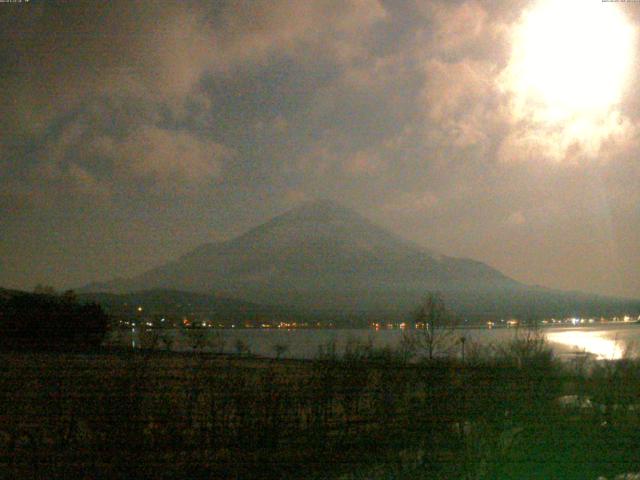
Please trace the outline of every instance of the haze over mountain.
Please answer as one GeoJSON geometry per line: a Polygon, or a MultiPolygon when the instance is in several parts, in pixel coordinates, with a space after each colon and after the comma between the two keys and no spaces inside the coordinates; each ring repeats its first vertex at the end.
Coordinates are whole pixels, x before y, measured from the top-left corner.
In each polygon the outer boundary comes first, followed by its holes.
{"type": "Polygon", "coordinates": [[[609,309],[630,308],[628,302],[583,294],[572,294],[526,286],[481,262],[439,254],[387,231],[351,210],[326,199],[304,204],[246,232],[228,241],[204,244],[176,260],[131,278],[90,285],[84,291],[129,292],[156,289],[172,289],[215,294],[270,304],[284,304],[319,310],[406,312],[415,306],[425,292],[437,290],[444,294],[449,304],[457,313],[472,317],[542,313],[560,315],[569,312],[607,313],[609,309]],[[597,304],[598,312],[592,310],[597,304]]]}

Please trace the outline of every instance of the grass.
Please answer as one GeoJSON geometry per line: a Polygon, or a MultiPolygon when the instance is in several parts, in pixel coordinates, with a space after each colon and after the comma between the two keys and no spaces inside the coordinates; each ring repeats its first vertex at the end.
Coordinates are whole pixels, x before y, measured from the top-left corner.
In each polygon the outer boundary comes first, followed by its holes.
{"type": "Polygon", "coordinates": [[[573,368],[555,361],[544,341],[535,336],[523,336],[504,348],[482,350],[469,344],[465,362],[451,358],[409,362],[407,352],[375,349],[371,344],[352,342],[342,356],[328,343],[313,361],[255,358],[238,348],[238,355],[106,350],[90,354],[32,353],[5,353],[0,356],[0,476],[26,478],[33,476],[55,478],[274,478],[521,479],[589,479],[639,471],[640,445],[635,441],[640,423],[640,364],[633,360],[597,363],[589,368],[573,368]],[[557,399],[590,399],[563,402],[557,399]]]}

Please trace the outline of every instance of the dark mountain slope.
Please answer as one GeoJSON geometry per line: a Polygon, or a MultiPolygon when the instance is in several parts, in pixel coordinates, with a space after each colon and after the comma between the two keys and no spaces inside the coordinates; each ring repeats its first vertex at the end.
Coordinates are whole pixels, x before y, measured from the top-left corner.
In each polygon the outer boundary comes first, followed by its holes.
{"type": "Polygon", "coordinates": [[[426,291],[437,290],[444,293],[450,305],[460,314],[472,317],[483,317],[517,315],[560,315],[570,311],[583,311],[583,305],[597,305],[603,302],[616,308],[627,302],[580,294],[565,293],[524,285],[479,261],[441,255],[402,238],[376,225],[353,211],[329,201],[310,202],[279,216],[231,240],[203,245],[176,260],[132,278],[87,286],[90,291],[126,292],[156,289],[169,289],[218,294],[260,303],[294,305],[300,307],[325,310],[406,312],[415,305],[426,291]]]}

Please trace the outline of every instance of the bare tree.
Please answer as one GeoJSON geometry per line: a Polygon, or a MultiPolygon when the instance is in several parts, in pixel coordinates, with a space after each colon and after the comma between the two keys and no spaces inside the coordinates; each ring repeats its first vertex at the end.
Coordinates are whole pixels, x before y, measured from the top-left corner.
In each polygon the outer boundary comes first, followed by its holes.
{"type": "Polygon", "coordinates": [[[251,351],[249,346],[247,342],[246,342],[241,339],[236,339],[235,344],[234,344],[236,352],[239,356],[245,355],[250,355],[251,351]]]}
{"type": "Polygon", "coordinates": [[[195,351],[201,351],[208,346],[209,340],[207,336],[207,332],[201,328],[191,327],[182,331],[186,336],[191,347],[195,351]]]}
{"type": "Polygon", "coordinates": [[[172,332],[167,329],[159,336],[159,339],[162,343],[167,351],[171,351],[175,342],[175,337],[172,332]]]}
{"type": "Polygon", "coordinates": [[[454,315],[448,311],[440,293],[429,292],[414,314],[414,329],[407,329],[403,338],[403,343],[419,354],[431,360],[438,355],[450,352],[460,340],[455,331],[456,324],[454,315]]]}
{"type": "Polygon", "coordinates": [[[211,344],[214,351],[219,354],[223,354],[225,349],[226,341],[225,337],[222,331],[216,329],[211,336],[211,344]]]}
{"type": "Polygon", "coordinates": [[[139,337],[141,346],[144,349],[155,350],[159,343],[160,339],[160,335],[156,329],[152,329],[141,327],[139,331],[140,333],[139,337]]]}
{"type": "Polygon", "coordinates": [[[276,343],[278,344],[273,345],[273,349],[275,354],[276,354],[276,359],[278,360],[289,350],[289,346],[286,344],[280,343],[276,343]]]}

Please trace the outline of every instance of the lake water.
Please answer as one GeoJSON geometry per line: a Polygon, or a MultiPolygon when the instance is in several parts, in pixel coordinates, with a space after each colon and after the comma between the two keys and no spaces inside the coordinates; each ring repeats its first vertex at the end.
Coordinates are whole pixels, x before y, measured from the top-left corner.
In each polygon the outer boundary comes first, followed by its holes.
{"type": "MultiPolygon", "coordinates": [[[[281,357],[308,359],[316,357],[320,347],[335,343],[337,353],[343,352],[349,342],[369,342],[376,347],[387,347],[396,348],[400,346],[403,335],[402,330],[342,329],[331,330],[281,329],[216,329],[200,331],[206,337],[204,351],[219,351],[222,343],[224,352],[235,352],[239,341],[246,345],[253,354],[268,357],[276,357],[277,346],[283,346],[286,351],[281,357]]],[[[540,331],[545,336],[555,353],[562,358],[573,358],[578,355],[589,354],[598,359],[618,359],[626,354],[636,358],[640,344],[640,324],[600,324],[590,326],[545,328],[540,331]]],[[[514,328],[483,329],[466,329],[455,332],[457,338],[464,337],[467,352],[476,344],[487,346],[503,345],[518,335],[523,336],[527,332],[514,328]]],[[[148,340],[149,332],[140,333],[140,329],[119,331],[119,337],[109,339],[113,343],[124,343],[137,349],[148,340]]],[[[159,333],[172,338],[172,350],[181,351],[192,351],[195,341],[181,330],[165,331],[159,333]]],[[[460,355],[461,346],[459,343],[452,353],[460,355]]],[[[164,348],[161,341],[158,348],[164,348]]]]}

